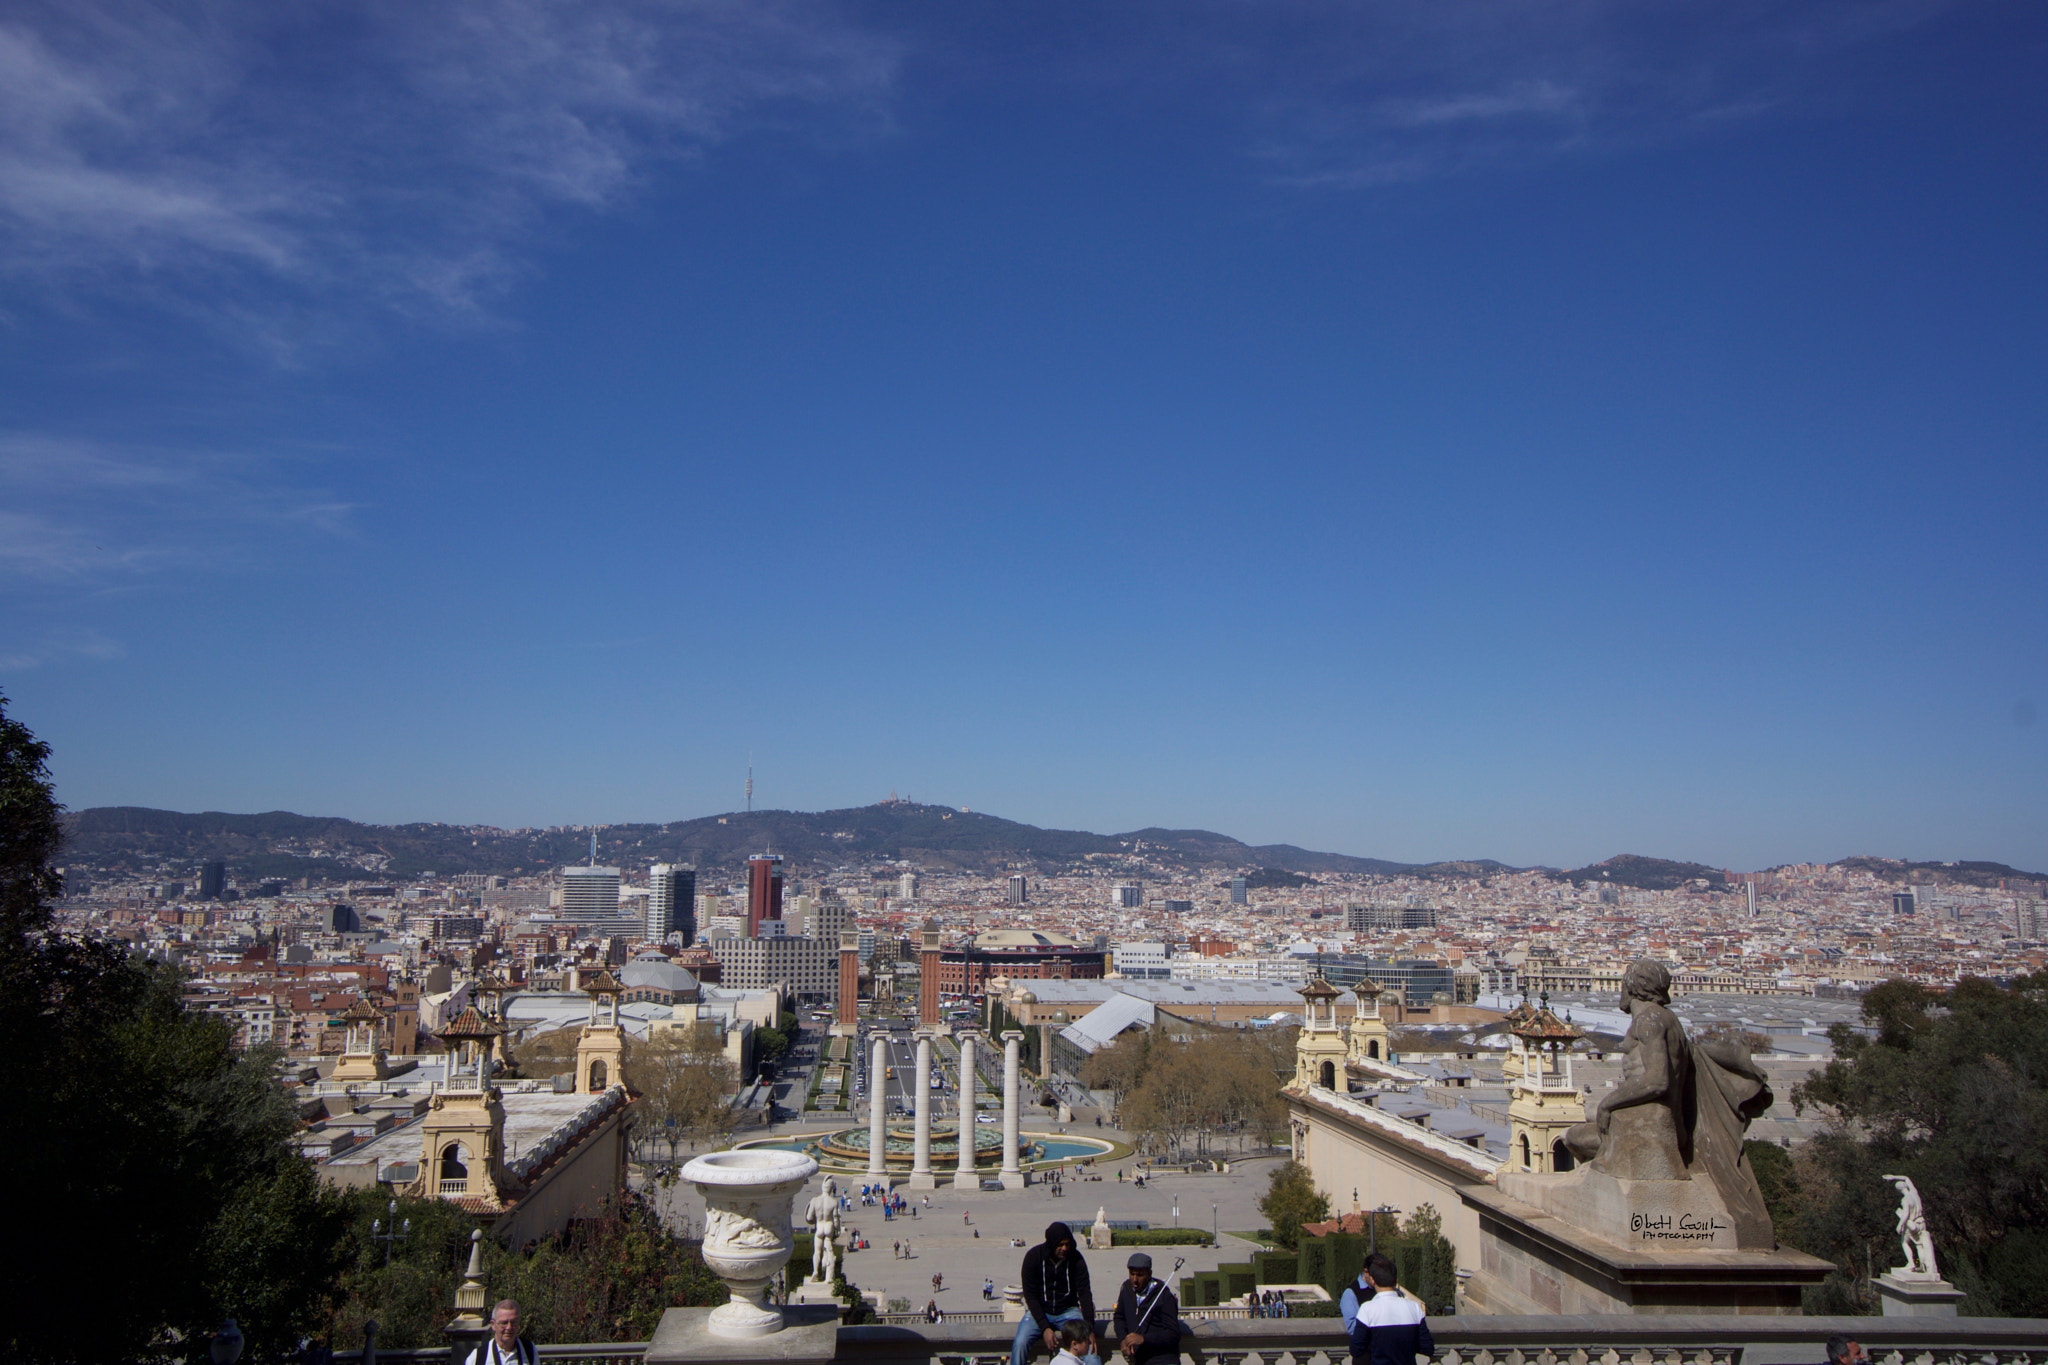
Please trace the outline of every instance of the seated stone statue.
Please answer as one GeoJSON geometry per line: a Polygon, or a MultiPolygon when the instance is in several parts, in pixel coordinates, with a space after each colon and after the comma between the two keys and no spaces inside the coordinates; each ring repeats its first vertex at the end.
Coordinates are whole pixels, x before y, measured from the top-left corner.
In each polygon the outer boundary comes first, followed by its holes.
{"type": "Polygon", "coordinates": [[[1690,1044],[1681,1021],[1669,1010],[1670,972],[1663,964],[1646,958],[1633,964],[1624,975],[1621,1008],[1632,1016],[1623,1044],[1623,1080],[1601,1102],[1593,1119],[1569,1129],[1564,1142],[1575,1157],[1595,1170],[1625,1181],[1694,1180],[1710,1183],[1730,1218],[1740,1246],[1773,1246],[1769,1214],[1742,1145],[1747,1125],[1771,1106],[1773,1095],[1745,1046],[1733,1039],[1690,1044]]]}

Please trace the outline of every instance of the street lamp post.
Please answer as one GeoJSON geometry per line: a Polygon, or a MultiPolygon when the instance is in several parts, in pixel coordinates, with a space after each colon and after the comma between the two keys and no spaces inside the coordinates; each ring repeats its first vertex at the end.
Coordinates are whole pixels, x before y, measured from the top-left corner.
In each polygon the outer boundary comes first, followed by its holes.
{"type": "Polygon", "coordinates": [[[410,1218],[404,1220],[401,1227],[396,1217],[398,1204],[394,1199],[389,1202],[387,1212],[393,1221],[387,1226],[380,1220],[373,1220],[371,1241],[383,1241],[386,1247],[386,1266],[390,1266],[394,1244],[408,1240],[410,1231],[410,1218]]]}
{"type": "Polygon", "coordinates": [[[1371,1236],[1369,1240],[1369,1254],[1376,1252],[1376,1237],[1377,1217],[1382,1214],[1397,1215],[1401,1210],[1388,1204],[1383,1204],[1372,1210],[1371,1227],[1371,1236]]]}
{"type": "Polygon", "coordinates": [[[1212,1201],[1212,1241],[1220,1244],[1220,1219],[1217,1211],[1219,1206],[1216,1201],[1212,1201]]]}

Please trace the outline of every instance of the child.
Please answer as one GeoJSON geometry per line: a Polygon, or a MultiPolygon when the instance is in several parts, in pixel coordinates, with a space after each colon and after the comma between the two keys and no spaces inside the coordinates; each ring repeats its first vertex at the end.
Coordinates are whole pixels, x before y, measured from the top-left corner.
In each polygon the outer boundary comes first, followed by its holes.
{"type": "Polygon", "coordinates": [[[1060,1348],[1050,1365],[1101,1365],[1093,1343],[1094,1335],[1091,1326],[1083,1320],[1067,1320],[1059,1323],[1056,1329],[1060,1348]]]}

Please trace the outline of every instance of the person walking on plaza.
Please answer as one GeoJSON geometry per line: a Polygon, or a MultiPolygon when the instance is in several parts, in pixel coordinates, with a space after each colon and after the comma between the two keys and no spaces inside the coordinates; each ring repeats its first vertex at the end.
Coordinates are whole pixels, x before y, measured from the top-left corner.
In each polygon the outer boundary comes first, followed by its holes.
{"type": "Polygon", "coordinates": [[[521,1309],[515,1300],[505,1299],[494,1305],[489,1322],[489,1338],[467,1357],[466,1365],[537,1365],[537,1349],[532,1341],[520,1337],[521,1309]]]}
{"type": "Polygon", "coordinates": [[[1366,1258],[1359,1284],[1347,1288],[1340,1302],[1340,1314],[1345,1321],[1353,1365],[1412,1365],[1417,1355],[1433,1355],[1434,1341],[1420,1305],[1397,1290],[1397,1270],[1388,1255],[1376,1252],[1366,1258]],[[1369,1285],[1372,1291],[1370,1297],[1363,1296],[1360,1289],[1369,1285]]]}
{"type": "Polygon", "coordinates": [[[1044,1241],[1028,1250],[1022,1262],[1020,1277],[1026,1312],[1019,1322],[1011,1353],[1011,1365],[1028,1365],[1035,1340],[1042,1340],[1048,1350],[1058,1352],[1060,1341],[1057,1328],[1063,1323],[1079,1323],[1086,1334],[1080,1342],[1090,1348],[1081,1357],[1085,1365],[1101,1365],[1093,1346],[1095,1309],[1088,1269],[1067,1223],[1055,1222],[1047,1227],[1044,1241]]]}
{"type": "Polygon", "coordinates": [[[1152,1274],[1152,1260],[1148,1253],[1136,1252],[1127,1261],[1127,1280],[1120,1288],[1111,1328],[1128,1365],[1149,1365],[1156,1361],[1172,1365],[1180,1358],[1179,1306],[1175,1294],[1152,1274]]]}

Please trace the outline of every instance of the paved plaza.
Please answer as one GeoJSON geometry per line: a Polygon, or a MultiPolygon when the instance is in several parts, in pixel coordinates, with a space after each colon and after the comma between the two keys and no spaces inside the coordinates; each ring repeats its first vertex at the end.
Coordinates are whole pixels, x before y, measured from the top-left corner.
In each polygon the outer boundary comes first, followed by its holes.
{"type": "MultiPolygon", "coordinates": [[[[1157,1273],[1170,1277],[1175,1258],[1186,1257],[1183,1274],[1213,1269],[1223,1260],[1242,1260],[1256,1245],[1231,1234],[1264,1226],[1256,1204],[1279,1157],[1257,1157],[1231,1164],[1229,1173],[1157,1173],[1142,1190],[1129,1183],[1138,1159],[1130,1157],[1094,1168],[1099,1180],[1080,1178],[1071,1166],[1059,1196],[1053,1185],[1036,1183],[1017,1191],[910,1191],[898,1180],[897,1188],[916,1206],[916,1213],[884,1221],[881,1209],[854,1204],[841,1220],[871,1245],[845,1254],[845,1275],[864,1291],[880,1291],[884,1303],[900,1297],[919,1310],[933,1297],[932,1275],[944,1276],[936,1302],[949,1313],[999,1308],[1002,1288],[1016,1282],[1023,1254],[1055,1219],[1070,1224],[1080,1242],[1101,1207],[1110,1220],[1144,1220],[1154,1227],[1185,1226],[1224,1232],[1219,1247],[1150,1247],[1157,1273]],[[983,1303],[983,1280],[995,1282],[996,1303],[983,1303]],[[892,1244],[908,1241],[909,1258],[893,1255],[892,1244]]],[[[666,1219],[680,1235],[700,1235],[704,1208],[693,1187],[680,1182],[657,1197],[666,1219]]],[[[1110,1310],[1130,1249],[1085,1251],[1100,1313],[1110,1310]]],[[[818,1135],[845,1122],[778,1126],[776,1136],[818,1135]]],[[[1072,1125],[1071,1132],[1129,1142],[1125,1133],[1087,1123],[1072,1125]]],[[[823,1173],[792,1199],[796,1217],[822,1185],[823,1173]]],[[[841,1193],[854,1193],[868,1177],[839,1175],[834,1178],[841,1193]]],[[[1024,1132],[1052,1134],[1054,1127],[1027,1113],[1024,1132]]]]}

